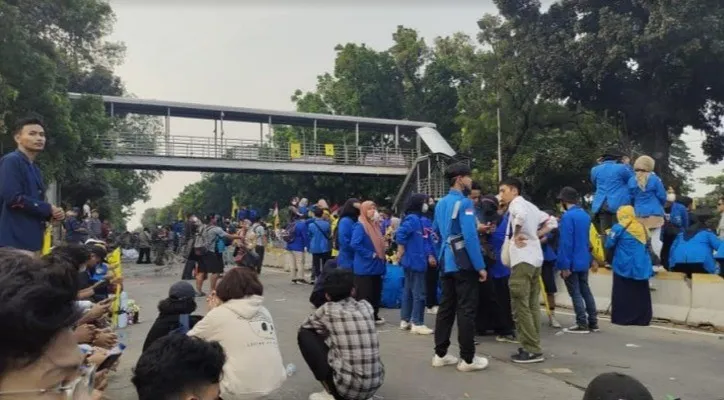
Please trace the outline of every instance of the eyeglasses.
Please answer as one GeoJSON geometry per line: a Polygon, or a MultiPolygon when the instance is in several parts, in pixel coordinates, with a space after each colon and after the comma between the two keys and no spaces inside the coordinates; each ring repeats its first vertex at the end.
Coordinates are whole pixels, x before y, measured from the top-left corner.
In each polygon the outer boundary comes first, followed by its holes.
{"type": "Polygon", "coordinates": [[[0,397],[4,396],[27,395],[40,395],[51,394],[63,396],[64,400],[85,400],[90,398],[94,388],[94,379],[96,368],[83,366],[80,370],[80,375],[70,383],[65,385],[60,385],[54,388],[48,389],[35,389],[11,391],[6,391],[0,392],[0,397]]]}

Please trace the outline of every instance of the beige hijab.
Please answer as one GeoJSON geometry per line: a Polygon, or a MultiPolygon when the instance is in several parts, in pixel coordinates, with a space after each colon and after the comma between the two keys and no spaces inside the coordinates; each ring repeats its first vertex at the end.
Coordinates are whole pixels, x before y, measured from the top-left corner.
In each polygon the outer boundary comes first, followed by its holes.
{"type": "Polygon", "coordinates": [[[375,252],[380,259],[385,259],[385,242],[380,230],[380,225],[378,221],[373,221],[367,217],[367,212],[376,205],[371,201],[366,201],[361,204],[360,211],[359,223],[361,223],[367,235],[372,242],[375,249],[375,252]]]}

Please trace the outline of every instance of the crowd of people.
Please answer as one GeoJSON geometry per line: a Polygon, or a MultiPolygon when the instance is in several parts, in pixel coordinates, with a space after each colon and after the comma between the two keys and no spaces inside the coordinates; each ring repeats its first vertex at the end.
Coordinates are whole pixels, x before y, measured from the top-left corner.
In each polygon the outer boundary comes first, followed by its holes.
{"type": "MultiPolygon", "coordinates": [[[[610,150],[590,174],[595,188],[592,214],[583,208],[579,192],[564,186],[557,197],[559,212],[544,212],[525,197],[523,183],[514,177],[501,180],[496,195],[484,195],[466,164],[451,165],[445,173],[451,189],[441,200],[422,194],[412,194],[400,219],[368,200],[350,199],[340,208],[293,198],[289,210],[290,223],[276,234],[286,245],[292,284],[314,283],[310,299],[316,310],[306,318],[300,316],[298,348],[322,389],[309,400],[371,399],[386,380],[376,327],[386,323],[379,313],[384,276],[390,262],[406,270],[399,329],[421,335],[434,335],[431,365],[437,369],[454,364],[461,373],[486,369],[490,360],[475,354],[475,335],[494,331],[499,342],[521,343],[511,359],[515,364],[544,362],[540,333],[541,282],[547,295],[555,293],[555,274],[560,274],[575,306],[576,324],[564,332],[588,334],[599,331],[595,302],[587,282],[590,268],[610,267],[613,271],[612,322],[623,325],[645,325],[651,322],[650,280],[659,265],[687,273],[718,273],[720,239],[688,211],[686,202],[668,196],[649,156],[639,157],[631,167],[627,158],[610,150]],[[457,319],[459,358],[449,352],[451,331],[457,319]],[[310,278],[306,277],[303,258],[310,252],[314,261],[310,278]],[[425,314],[436,316],[434,330],[425,326],[425,314]],[[603,245],[609,251],[602,257],[594,257],[595,247],[603,245]],[[592,226],[606,236],[591,235],[592,226]]],[[[46,143],[41,121],[23,120],[13,134],[19,149],[0,159],[2,202],[0,213],[0,320],[9,321],[2,333],[0,357],[0,396],[46,395],[74,399],[100,398],[125,346],[112,330],[110,304],[122,281],[105,260],[112,245],[99,241],[71,240],[41,255],[45,226],[76,217],[44,201],[44,183],[34,160],[46,143]]],[[[272,315],[263,304],[264,287],[260,279],[267,229],[257,217],[242,220],[236,228],[222,228],[215,214],[201,220],[190,214],[184,230],[188,260],[185,273],[196,277],[196,288],[185,280],[172,285],[148,334],[131,379],[141,400],[182,398],[204,400],[261,398],[282,387],[287,377],[272,315]],[[209,310],[205,316],[196,315],[196,298],[205,296],[209,310]],[[227,245],[232,242],[234,267],[225,272],[227,245]],[[209,296],[201,289],[208,277],[209,296]]],[[[608,373],[592,381],[583,399],[598,399],[616,389],[630,391],[618,397],[650,399],[651,395],[635,379],[608,373]]],[[[553,296],[545,296],[550,325],[557,326],[553,296]]]]}

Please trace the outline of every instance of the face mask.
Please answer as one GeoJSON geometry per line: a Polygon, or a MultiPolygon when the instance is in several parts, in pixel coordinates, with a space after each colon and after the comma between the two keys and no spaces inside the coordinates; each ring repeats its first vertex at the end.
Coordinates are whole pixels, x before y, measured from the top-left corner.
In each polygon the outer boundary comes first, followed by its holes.
{"type": "Polygon", "coordinates": [[[468,197],[471,194],[472,190],[470,187],[466,186],[464,186],[462,190],[462,193],[464,197],[468,197]]]}
{"type": "Polygon", "coordinates": [[[427,213],[429,209],[429,208],[428,204],[423,204],[422,207],[422,213],[427,213]]]}
{"type": "Polygon", "coordinates": [[[375,211],[372,218],[373,221],[379,221],[380,219],[380,215],[378,211],[375,211]]]}
{"type": "Polygon", "coordinates": [[[291,203],[293,206],[297,206],[298,203],[296,201],[292,201],[291,203]]]}

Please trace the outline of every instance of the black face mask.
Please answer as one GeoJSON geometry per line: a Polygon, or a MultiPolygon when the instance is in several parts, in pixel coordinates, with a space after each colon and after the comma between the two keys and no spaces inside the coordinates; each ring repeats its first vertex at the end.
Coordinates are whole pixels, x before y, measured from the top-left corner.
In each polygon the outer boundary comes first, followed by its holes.
{"type": "Polygon", "coordinates": [[[468,187],[464,186],[462,190],[462,193],[464,197],[467,197],[471,195],[472,189],[468,187]]]}

